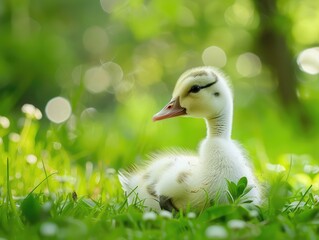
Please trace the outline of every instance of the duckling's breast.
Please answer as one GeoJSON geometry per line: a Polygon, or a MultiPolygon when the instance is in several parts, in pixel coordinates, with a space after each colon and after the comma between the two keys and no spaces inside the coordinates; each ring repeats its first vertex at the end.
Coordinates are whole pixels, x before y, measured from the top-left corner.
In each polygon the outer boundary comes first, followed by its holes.
{"type": "Polygon", "coordinates": [[[227,201],[226,195],[227,187],[227,180],[231,181],[236,182],[243,176],[247,177],[249,185],[255,185],[256,181],[251,169],[250,168],[245,155],[239,146],[234,141],[221,138],[208,139],[209,138],[204,140],[201,144],[200,149],[200,162],[197,175],[201,176],[200,182],[202,183],[202,187],[207,191],[208,195],[219,198],[221,202],[227,201]]]}

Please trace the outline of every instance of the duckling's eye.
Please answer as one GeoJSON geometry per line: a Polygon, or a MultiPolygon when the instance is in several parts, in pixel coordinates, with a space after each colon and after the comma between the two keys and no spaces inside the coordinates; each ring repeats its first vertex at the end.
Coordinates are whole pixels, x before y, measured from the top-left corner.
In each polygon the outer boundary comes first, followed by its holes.
{"type": "Polygon", "coordinates": [[[202,87],[198,85],[193,85],[189,91],[189,93],[198,93],[201,89],[202,87]]]}

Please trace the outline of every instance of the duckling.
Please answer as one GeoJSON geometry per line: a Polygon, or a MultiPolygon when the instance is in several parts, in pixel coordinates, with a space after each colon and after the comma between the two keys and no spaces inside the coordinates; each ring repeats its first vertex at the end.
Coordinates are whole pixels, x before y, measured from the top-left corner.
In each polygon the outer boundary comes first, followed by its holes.
{"type": "Polygon", "coordinates": [[[261,203],[261,197],[260,188],[242,148],[237,142],[231,139],[233,108],[233,98],[232,91],[227,78],[220,70],[209,66],[195,68],[187,71],[181,75],[176,84],[171,101],[160,111],[152,117],[154,121],[180,116],[186,116],[205,119],[207,129],[207,137],[200,143],[199,150],[197,155],[186,152],[177,151],[163,154],[154,155],[149,163],[136,169],[130,173],[124,171],[119,173],[119,180],[130,204],[135,203],[137,199],[141,200],[146,208],[158,211],[162,209],[173,211],[191,209],[200,211],[209,206],[210,202],[228,203],[227,192],[227,180],[235,182],[245,176],[248,181],[248,185],[253,189],[246,195],[257,205],[261,203]]]}

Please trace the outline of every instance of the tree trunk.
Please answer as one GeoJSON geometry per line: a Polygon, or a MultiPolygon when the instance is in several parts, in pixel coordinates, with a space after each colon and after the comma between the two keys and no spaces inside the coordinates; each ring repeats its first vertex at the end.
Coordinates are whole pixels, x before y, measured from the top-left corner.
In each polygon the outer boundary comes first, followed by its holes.
{"type": "Polygon", "coordinates": [[[288,46],[285,34],[281,28],[279,28],[279,24],[289,24],[289,21],[279,14],[276,7],[276,0],[255,0],[255,5],[260,17],[260,29],[259,36],[257,39],[257,48],[262,61],[267,65],[278,82],[278,95],[281,102],[285,109],[289,112],[293,111],[297,113],[303,127],[308,128],[311,124],[310,119],[298,97],[297,94],[298,81],[295,72],[296,65],[292,54],[288,46]],[[280,20],[283,22],[278,22],[280,20]]]}

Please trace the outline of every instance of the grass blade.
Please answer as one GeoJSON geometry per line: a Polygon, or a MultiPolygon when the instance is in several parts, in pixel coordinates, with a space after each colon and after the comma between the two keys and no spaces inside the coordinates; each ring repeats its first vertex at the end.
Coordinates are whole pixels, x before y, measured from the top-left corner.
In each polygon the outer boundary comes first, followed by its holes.
{"type": "Polygon", "coordinates": [[[17,225],[20,229],[23,229],[23,225],[19,216],[15,203],[13,199],[10,182],[10,167],[9,158],[7,158],[7,167],[6,171],[7,175],[6,181],[7,179],[7,219],[12,214],[14,221],[16,221],[17,225]],[[12,211],[10,212],[9,213],[9,208],[12,211]]]}

